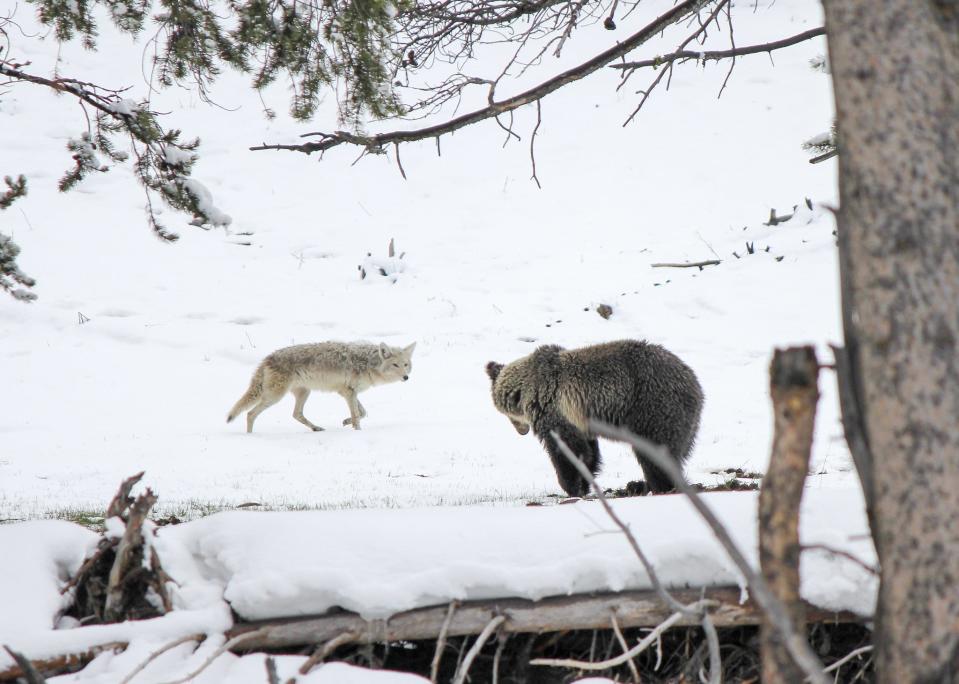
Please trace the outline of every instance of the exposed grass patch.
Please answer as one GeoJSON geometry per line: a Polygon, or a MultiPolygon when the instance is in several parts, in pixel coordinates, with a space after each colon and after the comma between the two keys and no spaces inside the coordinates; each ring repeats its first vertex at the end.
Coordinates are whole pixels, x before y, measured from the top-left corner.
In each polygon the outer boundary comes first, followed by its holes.
{"type": "Polygon", "coordinates": [[[95,511],[87,509],[77,508],[66,508],[64,509],[56,509],[47,512],[43,515],[43,519],[48,519],[63,520],[75,523],[87,528],[95,532],[101,533],[104,529],[104,510],[95,511]]]}

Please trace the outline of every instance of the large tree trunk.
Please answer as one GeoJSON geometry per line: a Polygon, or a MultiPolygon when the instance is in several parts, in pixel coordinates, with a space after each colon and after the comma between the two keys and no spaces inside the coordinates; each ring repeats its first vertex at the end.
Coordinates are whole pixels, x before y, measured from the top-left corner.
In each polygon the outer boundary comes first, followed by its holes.
{"type": "Polygon", "coordinates": [[[841,204],[838,219],[849,390],[861,438],[855,448],[882,572],[877,612],[877,665],[881,682],[959,682],[959,318],[959,1],[949,0],[823,0],[837,107],[841,204]]]}

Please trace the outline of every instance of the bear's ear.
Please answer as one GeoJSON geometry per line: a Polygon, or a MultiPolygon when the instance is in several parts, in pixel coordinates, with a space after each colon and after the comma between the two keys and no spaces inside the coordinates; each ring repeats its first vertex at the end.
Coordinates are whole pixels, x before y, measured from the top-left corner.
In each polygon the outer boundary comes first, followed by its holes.
{"type": "Polygon", "coordinates": [[[489,362],[486,366],[486,371],[491,381],[495,383],[496,379],[503,368],[503,364],[498,363],[494,362],[489,362]]]}

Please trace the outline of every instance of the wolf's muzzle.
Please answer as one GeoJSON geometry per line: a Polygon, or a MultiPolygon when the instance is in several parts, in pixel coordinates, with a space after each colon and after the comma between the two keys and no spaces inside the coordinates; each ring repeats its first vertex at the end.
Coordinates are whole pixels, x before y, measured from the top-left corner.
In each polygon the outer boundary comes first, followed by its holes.
{"type": "Polygon", "coordinates": [[[408,375],[404,375],[402,379],[404,380],[402,381],[407,381],[409,377],[408,375]]]}

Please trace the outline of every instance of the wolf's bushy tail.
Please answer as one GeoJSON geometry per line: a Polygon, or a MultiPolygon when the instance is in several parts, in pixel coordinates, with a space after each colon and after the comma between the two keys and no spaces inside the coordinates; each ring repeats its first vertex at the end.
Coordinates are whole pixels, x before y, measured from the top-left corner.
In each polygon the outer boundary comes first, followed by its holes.
{"type": "Polygon", "coordinates": [[[261,364],[255,372],[251,380],[249,387],[246,392],[236,403],[229,412],[226,421],[228,423],[235,419],[240,413],[256,404],[260,397],[262,390],[265,370],[261,364]]]}

